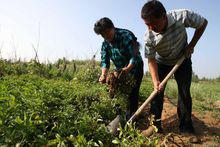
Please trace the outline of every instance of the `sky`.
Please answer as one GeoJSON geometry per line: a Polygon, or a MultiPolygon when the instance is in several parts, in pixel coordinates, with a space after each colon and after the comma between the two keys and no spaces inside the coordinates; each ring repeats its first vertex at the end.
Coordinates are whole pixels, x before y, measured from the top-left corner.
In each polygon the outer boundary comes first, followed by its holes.
{"type": "MultiPolygon", "coordinates": [[[[96,35],[93,30],[94,23],[99,19],[103,17],[109,17],[113,22],[116,27],[128,29],[134,33],[142,45],[142,47],[140,51],[145,62],[144,67],[148,71],[147,60],[144,56],[144,43],[143,36],[147,28],[140,16],[140,12],[142,7],[148,0],[0,0],[0,57],[6,59],[20,58],[23,60],[28,60],[35,57],[35,53],[33,48],[37,48],[39,58],[43,62],[49,61],[51,62],[55,61],[59,58],[65,57],[70,60],[75,59],[91,59],[94,54],[96,54],[96,59],[100,61],[100,54],[101,44],[103,40],[100,36],[96,35]]],[[[220,25],[220,0],[176,0],[161,0],[167,10],[167,11],[175,9],[189,9],[200,14],[208,20],[208,25],[206,30],[196,46],[192,57],[193,65],[193,70],[199,77],[214,78],[220,76],[220,49],[219,45],[220,41],[219,35],[220,31],[219,27],[220,25]]],[[[194,29],[187,29],[188,35],[190,40],[194,32],[194,29]]]]}

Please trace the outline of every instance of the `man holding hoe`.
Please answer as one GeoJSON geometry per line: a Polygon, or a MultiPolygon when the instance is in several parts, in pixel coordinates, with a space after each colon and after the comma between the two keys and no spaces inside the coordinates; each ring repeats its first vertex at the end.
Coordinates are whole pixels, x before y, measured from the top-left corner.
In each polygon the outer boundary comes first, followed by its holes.
{"type": "Polygon", "coordinates": [[[164,91],[166,84],[163,88],[160,83],[165,77],[180,58],[185,55],[186,57],[182,64],[179,68],[174,75],[178,86],[178,103],[177,110],[179,121],[179,130],[181,134],[190,133],[194,133],[194,129],[191,117],[192,111],[192,99],[190,93],[190,88],[192,76],[191,56],[198,41],[202,35],[207,25],[207,20],[203,17],[196,13],[190,10],[184,9],[167,12],[162,3],[156,0],[149,0],[143,7],[141,11],[141,16],[148,28],[145,35],[145,55],[148,59],[148,64],[154,87],[159,93],[152,101],[150,110],[153,115],[155,115],[155,120],[154,125],[158,128],[158,132],[162,132],[161,120],[161,116],[163,107],[163,103],[164,91]],[[187,42],[187,35],[186,28],[195,28],[195,32],[190,42],[187,42]]]}

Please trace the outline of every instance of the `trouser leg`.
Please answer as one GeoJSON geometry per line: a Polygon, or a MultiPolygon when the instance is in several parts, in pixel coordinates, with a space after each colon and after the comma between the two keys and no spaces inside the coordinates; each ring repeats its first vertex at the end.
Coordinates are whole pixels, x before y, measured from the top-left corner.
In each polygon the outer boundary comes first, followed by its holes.
{"type": "Polygon", "coordinates": [[[192,76],[192,72],[191,59],[185,59],[184,61],[175,74],[175,78],[178,86],[178,102],[177,111],[179,119],[179,128],[184,130],[185,129],[193,129],[192,121],[191,117],[192,111],[192,99],[190,93],[190,89],[192,76]]]}
{"type": "MultiPolygon", "coordinates": [[[[151,101],[151,106],[150,110],[151,114],[153,114],[155,117],[154,125],[158,127],[159,128],[161,128],[161,118],[163,107],[163,102],[164,92],[166,85],[164,85],[164,89],[151,101]]],[[[160,64],[158,64],[158,72],[159,80],[162,81],[164,79],[171,69],[171,67],[169,66],[164,65],[160,64]]]]}
{"type": "Polygon", "coordinates": [[[135,113],[138,107],[139,92],[141,83],[142,82],[143,74],[143,63],[141,63],[138,68],[139,69],[137,73],[136,72],[135,77],[136,81],[134,87],[132,89],[131,93],[129,95],[129,111],[128,113],[129,117],[134,113],[135,113]]]}

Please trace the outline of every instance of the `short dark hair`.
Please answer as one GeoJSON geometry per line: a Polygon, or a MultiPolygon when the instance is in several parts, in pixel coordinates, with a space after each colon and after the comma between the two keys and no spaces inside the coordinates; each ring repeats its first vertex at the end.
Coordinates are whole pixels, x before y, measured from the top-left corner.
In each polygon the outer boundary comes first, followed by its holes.
{"type": "Polygon", "coordinates": [[[157,0],[150,0],[146,3],[145,4],[142,8],[141,13],[141,15],[142,19],[146,19],[153,16],[155,18],[160,18],[166,15],[166,10],[161,2],[157,0]]]}
{"type": "Polygon", "coordinates": [[[94,29],[95,33],[99,35],[99,34],[103,33],[106,29],[113,28],[114,28],[114,25],[110,19],[106,17],[105,17],[103,18],[102,18],[95,23],[94,25],[94,29]]]}

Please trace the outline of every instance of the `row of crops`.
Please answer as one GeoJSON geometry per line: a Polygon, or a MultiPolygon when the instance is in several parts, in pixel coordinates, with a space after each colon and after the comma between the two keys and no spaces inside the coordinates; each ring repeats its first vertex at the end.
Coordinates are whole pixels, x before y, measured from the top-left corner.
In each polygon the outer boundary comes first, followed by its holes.
{"type": "MultiPolygon", "coordinates": [[[[150,138],[143,137],[137,129],[135,129],[135,125],[130,125],[120,129],[119,134],[115,136],[108,132],[106,126],[116,116],[116,112],[113,106],[120,104],[122,110],[125,110],[126,104],[126,96],[121,94],[117,94],[117,99],[109,99],[106,85],[100,85],[97,81],[100,71],[98,63],[94,61],[68,61],[63,58],[54,63],[42,64],[35,61],[26,62],[18,61],[14,62],[6,60],[0,60],[0,145],[40,146],[93,146],[111,146],[115,144],[125,146],[144,145],[148,146],[157,144],[157,138],[150,138]]],[[[143,90],[149,93],[151,89],[147,87],[142,87],[143,90]]]]}

